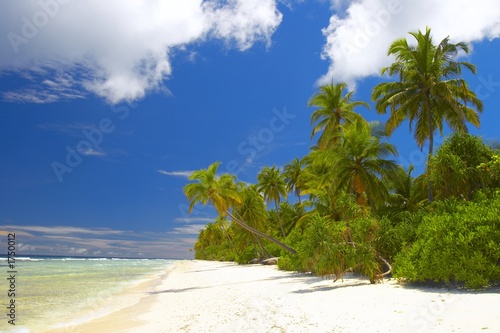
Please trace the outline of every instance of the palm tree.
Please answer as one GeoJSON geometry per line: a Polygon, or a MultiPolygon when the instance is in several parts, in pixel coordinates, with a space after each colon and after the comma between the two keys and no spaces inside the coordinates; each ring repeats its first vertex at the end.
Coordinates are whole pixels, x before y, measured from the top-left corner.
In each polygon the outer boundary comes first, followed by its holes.
{"type": "Polygon", "coordinates": [[[323,152],[323,158],[332,161],[332,176],[337,192],[344,189],[353,192],[356,196],[356,200],[357,204],[364,207],[369,202],[373,203],[378,198],[385,198],[388,193],[386,187],[381,181],[381,177],[387,177],[398,168],[394,160],[385,159],[391,155],[397,155],[397,151],[394,145],[382,141],[380,137],[375,135],[373,130],[377,124],[371,124],[360,118],[350,124],[343,126],[338,147],[332,150],[323,152]]]}
{"type": "Polygon", "coordinates": [[[294,229],[297,223],[301,216],[305,213],[304,209],[301,204],[296,203],[291,205],[288,201],[285,201],[280,203],[278,211],[285,229],[288,234],[294,229]]]}
{"type": "Polygon", "coordinates": [[[324,85],[320,87],[320,91],[313,96],[308,102],[308,106],[313,106],[319,108],[311,115],[311,125],[314,126],[312,131],[311,138],[317,133],[322,132],[317,145],[319,150],[324,150],[334,145],[337,140],[337,134],[340,129],[340,125],[345,122],[352,122],[357,115],[354,111],[354,108],[361,105],[370,108],[366,102],[356,101],[351,101],[353,91],[343,94],[347,86],[347,83],[332,84],[328,85],[324,85]]]}
{"type": "MultiPolygon", "coordinates": [[[[287,199],[287,188],[284,176],[283,175],[278,168],[273,165],[271,168],[267,166],[263,168],[257,176],[258,184],[258,190],[263,193],[264,198],[269,205],[270,202],[274,202],[276,211],[277,209],[282,197],[287,199]]],[[[280,227],[283,237],[286,237],[283,226],[280,218],[279,221],[280,227]]]]}
{"type": "Polygon", "coordinates": [[[225,218],[220,216],[216,218],[213,224],[215,227],[220,228],[225,236],[226,236],[228,240],[231,245],[234,245],[232,239],[232,238],[228,229],[228,225],[230,222],[225,218]]]}
{"type": "MultiPolygon", "coordinates": [[[[409,45],[405,38],[396,39],[391,45],[387,54],[395,56],[396,60],[391,66],[382,69],[381,74],[398,75],[399,81],[382,83],[373,88],[372,99],[376,101],[376,111],[384,115],[389,107],[391,113],[386,124],[386,130],[388,134],[392,133],[404,120],[409,119],[410,131],[415,123],[414,136],[418,146],[422,148],[425,142],[429,141],[428,161],[433,154],[434,134],[438,129],[442,136],[443,119],[452,130],[467,132],[466,122],[479,126],[479,113],[483,108],[483,104],[469,88],[465,80],[457,77],[461,75],[463,66],[475,75],[477,67],[467,62],[459,62],[455,60],[460,51],[469,52],[466,44],[462,42],[455,44],[450,43],[448,37],[444,39],[437,45],[433,45],[430,28],[426,28],[426,32],[409,32],[416,39],[417,45],[409,45]]],[[[428,171],[428,193],[429,201],[433,201],[432,188],[428,171]]]]}
{"type": "MultiPolygon", "coordinates": [[[[263,197],[259,192],[256,185],[245,186],[241,192],[242,196],[242,202],[235,211],[235,214],[241,219],[247,222],[253,227],[261,230],[265,228],[265,221],[267,220],[268,216],[263,197]]],[[[251,233],[253,243],[257,242],[261,252],[259,257],[270,256],[264,248],[260,240],[260,238],[251,233]]]]}
{"type": "Polygon", "coordinates": [[[235,178],[234,175],[224,174],[217,178],[217,172],[220,162],[215,162],[207,168],[193,172],[189,179],[197,182],[186,185],[183,190],[185,194],[190,202],[188,212],[189,214],[195,205],[199,203],[204,205],[209,203],[212,204],[222,218],[227,215],[237,224],[246,230],[252,233],[268,240],[276,244],[292,254],[296,254],[296,251],[278,240],[250,226],[242,220],[233,215],[230,211],[231,208],[239,206],[242,201],[242,197],[238,187],[234,182],[235,178]]]}
{"type": "Polygon", "coordinates": [[[302,159],[296,158],[293,160],[284,167],[284,177],[287,184],[288,191],[293,193],[297,196],[299,204],[301,203],[301,191],[304,185],[302,183],[301,178],[301,174],[303,174],[304,169],[305,165],[305,161],[302,159]]]}
{"type": "Polygon", "coordinates": [[[390,205],[388,208],[392,211],[408,211],[413,212],[420,206],[425,197],[425,192],[419,191],[417,179],[412,177],[411,175],[414,170],[414,166],[410,165],[406,171],[402,166],[398,166],[396,170],[389,175],[389,179],[387,179],[390,189],[390,197],[389,201],[390,205]]]}

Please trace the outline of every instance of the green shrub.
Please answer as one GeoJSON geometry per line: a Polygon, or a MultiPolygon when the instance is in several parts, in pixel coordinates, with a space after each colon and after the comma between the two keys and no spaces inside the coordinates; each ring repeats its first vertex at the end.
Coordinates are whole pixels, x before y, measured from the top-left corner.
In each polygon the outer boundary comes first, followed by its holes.
{"type": "Polygon", "coordinates": [[[428,168],[431,175],[431,181],[437,198],[441,199],[455,197],[470,200],[474,192],[489,185],[488,178],[485,178],[485,173],[478,169],[480,165],[488,164],[492,157],[494,152],[483,141],[480,137],[471,135],[466,133],[455,132],[448,137],[431,158],[428,164],[428,168]]]}
{"type": "MultiPolygon", "coordinates": [[[[293,255],[288,252],[284,250],[281,250],[280,259],[278,262],[278,267],[283,270],[290,271],[305,271],[305,269],[303,268],[301,260],[298,255],[293,255]]],[[[302,229],[296,226],[285,239],[285,243],[290,245],[294,249],[298,250],[298,247],[301,242],[303,235],[302,229]]]]}
{"type": "Polygon", "coordinates": [[[496,153],[498,154],[494,154],[488,162],[482,163],[477,166],[477,169],[480,173],[486,185],[491,187],[496,188],[500,187],[500,154],[496,153]]]}
{"type": "Polygon", "coordinates": [[[395,257],[394,269],[396,277],[408,281],[427,281],[444,282],[455,281],[465,283],[466,287],[477,288],[483,287],[494,281],[500,281],[500,195],[495,195],[489,199],[483,194],[477,196],[476,200],[472,202],[449,200],[434,205],[435,211],[424,217],[416,233],[417,240],[395,257]]]}
{"type": "Polygon", "coordinates": [[[248,264],[251,260],[255,258],[255,249],[253,245],[248,245],[243,251],[239,251],[236,255],[235,253],[234,261],[235,261],[239,264],[248,264]]]}
{"type": "Polygon", "coordinates": [[[398,218],[389,219],[388,217],[385,217],[380,220],[379,229],[377,234],[376,243],[377,249],[382,256],[390,261],[404,248],[409,244],[413,243],[416,239],[416,232],[418,227],[421,222],[423,214],[423,210],[418,211],[413,213],[409,212],[402,212],[398,214],[398,218]]]}
{"type": "Polygon", "coordinates": [[[370,278],[373,283],[376,279],[376,275],[380,271],[373,240],[376,232],[377,220],[367,217],[350,220],[348,224],[344,221],[334,221],[319,215],[313,215],[302,233],[297,227],[287,238],[297,251],[295,256],[283,254],[278,264],[281,269],[312,272],[320,276],[335,276],[335,278],[341,278],[345,271],[351,268],[355,271],[370,278]]]}

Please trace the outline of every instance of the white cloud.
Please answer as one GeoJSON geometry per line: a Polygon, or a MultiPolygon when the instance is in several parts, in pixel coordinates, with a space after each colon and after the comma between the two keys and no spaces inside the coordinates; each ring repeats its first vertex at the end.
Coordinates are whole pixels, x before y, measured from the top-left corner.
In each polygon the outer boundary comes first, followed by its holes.
{"type": "Polygon", "coordinates": [[[96,130],[95,125],[86,123],[47,123],[43,124],[40,124],[36,127],[43,130],[61,132],[73,137],[86,138],[83,134],[84,131],[89,131],[96,130]]]}
{"type": "Polygon", "coordinates": [[[6,101],[45,103],[62,99],[83,98],[88,91],[98,95],[113,103],[136,100],[153,90],[163,89],[162,82],[172,74],[171,54],[173,50],[195,42],[202,42],[208,38],[218,38],[244,51],[260,40],[269,45],[271,37],[283,18],[274,0],[197,0],[179,1],[152,0],[148,1],[88,0],[83,2],[63,0],[5,0],[0,2],[0,35],[8,37],[0,39],[0,70],[23,74],[34,85],[22,90],[4,92],[3,97],[6,101]]]}
{"type": "Polygon", "coordinates": [[[25,226],[7,225],[1,227],[7,230],[24,231],[32,233],[35,232],[47,234],[53,234],[57,235],[68,234],[83,234],[104,235],[119,234],[123,232],[121,231],[108,229],[106,228],[86,228],[63,226],[25,226]]]}
{"type": "MultiPolygon", "coordinates": [[[[412,31],[423,30],[428,26],[432,29],[433,39],[437,42],[449,35],[452,42],[472,42],[488,39],[498,38],[500,34],[500,0],[484,0],[480,2],[467,0],[443,0],[439,1],[425,0],[418,1],[408,0],[360,0],[350,2],[343,16],[337,13],[331,17],[329,25],[323,31],[327,41],[323,51],[323,57],[331,62],[327,74],[320,78],[318,84],[330,83],[332,79],[336,82],[347,82],[352,88],[357,80],[367,76],[379,74],[381,68],[390,64],[391,59],[387,57],[387,51],[391,42],[400,37],[408,37],[408,32],[412,31]]],[[[334,5],[345,7],[345,1],[331,1],[334,5]]]]}
{"type": "Polygon", "coordinates": [[[52,227],[44,226],[0,225],[0,236],[5,229],[16,233],[16,235],[23,235],[23,243],[19,243],[18,250],[23,255],[37,254],[66,255],[83,255],[128,257],[175,258],[189,258],[193,255],[188,251],[195,244],[197,232],[205,225],[193,224],[161,232],[154,232],[123,230],[117,230],[106,228],[85,228],[69,226],[56,226],[52,227]]]}
{"type": "Polygon", "coordinates": [[[202,222],[206,223],[213,222],[215,219],[215,217],[210,218],[200,217],[194,217],[192,218],[177,218],[173,221],[177,222],[186,223],[198,222],[202,222]]]}
{"type": "Polygon", "coordinates": [[[181,177],[188,178],[192,175],[194,171],[173,171],[157,170],[158,173],[169,176],[181,177]]]}
{"type": "Polygon", "coordinates": [[[85,148],[79,152],[84,156],[93,156],[100,157],[108,155],[103,151],[99,149],[89,148],[85,148]]]}
{"type": "Polygon", "coordinates": [[[195,225],[190,225],[179,227],[174,228],[173,230],[168,233],[172,234],[191,234],[195,235],[199,234],[200,230],[204,229],[207,226],[204,224],[193,224],[195,225]]]}
{"type": "Polygon", "coordinates": [[[37,250],[35,246],[29,245],[30,244],[19,243],[16,247],[16,251],[17,251],[20,253],[35,253],[36,249],[37,250]]]}
{"type": "Polygon", "coordinates": [[[83,254],[87,253],[88,250],[84,248],[77,248],[71,247],[70,249],[70,253],[75,254],[83,254]]]}
{"type": "Polygon", "coordinates": [[[67,73],[63,73],[61,69],[37,68],[35,74],[23,73],[24,78],[29,82],[28,87],[15,91],[9,91],[2,93],[3,99],[9,102],[28,103],[36,103],[41,104],[54,102],[60,99],[80,99],[85,98],[85,93],[79,90],[75,85],[73,76],[67,73]],[[46,79],[37,84],[36,77],[50,76],[50,79],[46,79]]]}
{"type": "Polygon", "coordinates": [[[237,45],[239,49],[244,50],[250,48],[256,41],[264,41],[269,45],[272,35],[282,19],[282,14],[276,10],[276,2],[273,0],[236,0],[228,2],[226,6],[221,7],[220,2],[214,1],[206,1],[206,10],[208,19],[213,25],[212,35],[227,41],[234,41],[237,45]]]}

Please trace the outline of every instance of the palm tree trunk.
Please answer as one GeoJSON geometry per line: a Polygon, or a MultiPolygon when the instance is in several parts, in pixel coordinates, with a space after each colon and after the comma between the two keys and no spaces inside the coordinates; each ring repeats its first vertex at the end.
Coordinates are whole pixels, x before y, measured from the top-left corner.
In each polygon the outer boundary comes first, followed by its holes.
{"type": "Polygon", "coordinates": [[[364,207],[367,205],[367,200],[365,196],[366,195],[366,191],[362,181],[358,173],[357,172],[354,176],[354,192],[355,192],[357,196],[356,198],[356,202],[359,206],[364,207]]]}
{"type": "Polygon", "coordinates": [[[286,238],[286,236],[281,219],[281,213],[280,215],[279,205],[276,204],[275,206],[277,214],[280,227],[283,237],[284,238],[286,238]]]}
{"type": "Polygon", "coordinates": [[[234,247],[234,245],[232,241],[228,231],[225,228],[223,224],[221,224],[221,227],[223,231],[227,237],[227,238],[229,241],[232,247],[234,247]]]}
{"type": "MultiPolygon", "coordinates": [[[[267,251],[265,249],[262,244],[260,237],[255,234],[251,233],[252,237],[252,242],[254,246],[255,253],[261,258],[265,256],[267,257],[265,258],[269,258],[271,257],[267,251]],[[259,245],[260,251],[261,249],[260,256],[256,248],[255,241],[259,245]]],[[[240,214],[239,215],[236,211],[235,215],[237,215],[239,220],[243,220],[243,219],[240,214]]]]}
{"type": "Polygon", "coordinates": [[[261,254],[260,258],[264,257],[269,258],[270,258],[270,256],[268,252],[264,248],[260,239],[261,238],[256,235],[252,234],[252,236],[256,239],[261,251],[261,254]]]}
{"type": "Polygon", "coordinates": [[[255,255],[256,257],[260,257],[259,253],[257,249],[256,240],[257,237],[253,234],[251,234],[252,238],[252,242],[254,250],[255,255]]]}
{"type": "Polygon", "coordinates": [[[236,223],[246,230],[252,233],[268,240],[274,243],[282,248],[287,251],[293,254],[296,254],[296,251],[292,248],[283,243],[276,239],[250,226],[241,220],[237,218],[227,210],[223,211],[236,223]]]}
{"type": "Polygon", "coordinates": [[[433,191],[432,187],[430,170],[429,166],[429,162],[431,158],[432,154],[433,144],[433,135],[431,132],[429,140],[429,150],[427,162],[427,172],[428,194],[428,198],[429,202],[432,202],[433,200],[433,191]]]}
{"type": "Polygon", "coordinates": [[[426,102],[428,120],[429,130],[429,149],[427,163],[427,171],[426,169],[427,176],[428,194],[428,198],[429,202],[433,202],[433,193],[429,164],[433,151],[433,146],[434,142],[433,133],[432,119],[430,103],[430,96],[428,91],[427,93],[427,104],[426,102]]]}

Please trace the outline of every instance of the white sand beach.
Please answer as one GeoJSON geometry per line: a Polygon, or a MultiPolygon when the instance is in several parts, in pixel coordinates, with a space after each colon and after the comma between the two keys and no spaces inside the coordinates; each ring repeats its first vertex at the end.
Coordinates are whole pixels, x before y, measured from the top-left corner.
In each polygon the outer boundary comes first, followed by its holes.
{"type": "Polygon", "coordinates": [[[148,285],[147,290],[134,291],[143,295],[137,304],[112,314],[76,327],[66,328],[66,332],[122,332],[126,333],[161,332],[307,332],[500,332],[500,288],[495,288],[477,292],[425,287],[412,287],[400,285],[393,280],[386,279],[383,284],[372,285],[366,280],[348,276],[342,281],[335,282],[305,274],[279,271],[276,266],[247,265],[241,266],[227,262],[180,261],[157,285],[148,285]]]}

